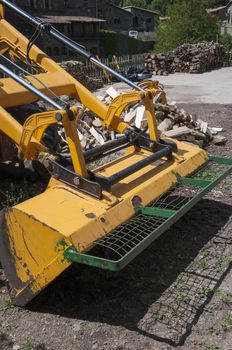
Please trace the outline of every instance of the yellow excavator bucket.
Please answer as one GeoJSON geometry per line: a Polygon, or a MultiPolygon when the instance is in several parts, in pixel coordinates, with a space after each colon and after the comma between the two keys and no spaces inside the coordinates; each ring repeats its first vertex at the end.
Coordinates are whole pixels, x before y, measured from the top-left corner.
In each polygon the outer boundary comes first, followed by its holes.
{"type": "MultiPolygon", "coordinates": [[[[14,207],[6,210],[2,220],[0,254],[6,275],[11,285],[11,295],[16,304],[24,305],[65,269],[70,265],[71,261],[63,256],[72,246],[79,254],[89,252],[97,240],[111,233],[119,226],[135,215],[135,209],[141,206],[146,206],[174,186],[177,181],[177,175],[184,176],[192,172],[201,165],[205,163],[206,156],[204,151],[185,145],[180,152],[186,152],[186,159],[180,163],[171,160],[160,165],[151,164],[127,177],[112,187],[111,193],[103,193],[102,199],[95,198],[74,189],[56,180],[52,180],[45,192],[14,207]]],[[[99,169],[96,173],[108,177],[149,155],[148,151],[127,155],[99,169]]]]}
{"type": "Polygon", "coordinates": [[[30,42],[4,19],[3,4],[7,7],[66,45],[99,65],[98,61],[79,46],[58,32],[51,26],[46,26],[9,1],[0,0],[0,46],[1,58],[0,69],[7,77],[0,79],[0,129],[14,141],[22,158],[36,160],[50,173],[50,180],[44,192],[11,208],[1,211],[0,250],[0,259],[6,275],[12,300],[17,305],[25,305],[72,263],[76,262],[114,271],[120,270],[131,261],[153,241],[189,210],[209,191],[231,172],[232,160],[225,158],[209,158],[204,150],[190,144],[166,139],[160,139],[158,134],[154,109],[154,99],[166,103],[165,94],[156,83],[148,82],[140,86],[135,84],[104,66],[110,73],[115,75],[133,88],[131,92],[116,97],[108,107],[100,101],[76,80],[62,69],[34,45],[30,45],[30,61],[33,65],[34,72],[23,79],[5,65],[5,61],[13,63],[18,60],[28,64],[28,46],[30,42]],[[76,127],[78,108],[66,106],[54,99],[54,94],[58,96],[65,94],[74,97],[98,116],[105,128],[122,134],[119,138],[87,151],[82,151],[76,127]],[[51,153],[41,141],[45,128],[55,123],[63,124],[70,152],[69,167],[64,166],[59,155],[51,153]],[[42,99],[51,105],[53,109],[31,115],[22,126],[5,109],[37,101],[42,99]],[[143,103],[146,111],[147,125],[146,130],[140,130],[124,122],[120,115],[130,104],[143,103]],[[124,150],[120,157],[90,171],[86,164],[95,160],[118,151],[124,150]]]}

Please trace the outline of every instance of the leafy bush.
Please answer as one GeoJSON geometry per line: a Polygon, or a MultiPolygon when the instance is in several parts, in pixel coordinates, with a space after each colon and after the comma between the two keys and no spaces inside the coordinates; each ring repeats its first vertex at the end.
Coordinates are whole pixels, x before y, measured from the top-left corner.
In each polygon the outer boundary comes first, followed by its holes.
{"type": "Polygon", "coordinates": [[[216,18],[212,17],[207,14],[206,9],[208,2],[203,0],[190,0],[186,1],[182,0],[178,0],[167,7],[167,13],[170,19],[160,25],[158,36],[158,43],[156,47],[157,51],[166,51],[171,50],[184,43],[194,43],[202,41],[210,41],[215,40],[217,35],[219,32],[219,27],[216,18]]]}
{"type": "Polygon", "coordinates": [[[231,51],[232,49],[232,36],[230,34],[226,33],[219,38],[219,42],[224,46],[226,51],[231,51]]]}
{"type": "Polygon", "coordinates": [[[101,29],[100,34],[101,46],[103,49],[105,55],[108,56],[119,54],[135,54],[141,52],[142,47],[143,44],[141,40],[136,39],[120,33],[116,33],[112,31],[102,30],[101,29]],[[122,48],[121,46],[123,42],[124,51],[126,52],[122,53],[121,52],[122,48]],[[118,49],[120,48],[121,50],[118,49]]]}

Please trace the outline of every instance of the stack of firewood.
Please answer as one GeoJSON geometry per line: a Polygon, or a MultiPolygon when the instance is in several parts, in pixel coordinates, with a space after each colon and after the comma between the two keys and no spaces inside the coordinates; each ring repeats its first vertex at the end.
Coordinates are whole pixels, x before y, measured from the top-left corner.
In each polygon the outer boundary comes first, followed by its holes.
{"type": "Polygon", "coordinates": [[[224,144],[228,141],[224,136],[220,134],[223,130],[222,128],[218,127],[210,127],[207,122],[204,121],[195,115],[188,114],[183,108],[178,107],[174,101],[171,104],[165,105],[159,103],[155,105],[156,116],[158,123],[158,128],[162,136],[176,139],[193,143],[201,147],[207,145],[212,142],[212,143],[220,145],[224,144]]]}
{"type": "Polygon", "coordinates": [[[0,162],[2,161],[11,160],[15,159],[16,155],[14,145],[10,138],[2,132],[0,130],[0,162]]]}
{"type": "Polygon", "coordinates": [[[61,67],[67,71],[69,73],[81,83],[88,89],[92,91],[102,87],[103,85],[103,81],[99,79],[96,79],[88,77],[85,73],[83,67],[84,66],[82,62],[70,60],[71,61],[64,61],[60,63],[59,63],[61,67]]]}
{"type": "Polygon", "coordinates": [[[202,73],[217,68],[222,67],[224,62],[225,55],[225,51],[223,46],[217,43],[213,42],[204,42],[196,44],[184,44],[172,51],[160,54],[150,54],[145,57],[145,65],[147,69],[157,75],[167,75],[170,73],[178,72],[193,73],[202,73]]]}
{"type": "MultiPolygon", "coordinates": [[[[154,105],[158,126],[159,133],[164,137],[172,138],[193,143],[201,147],[203,147],[211,142],[217,144],[223,144],[227,141],[225,137],[220,134],[223,130],[217,127],[210,127],[207,122],[203,121],[198,117],[187,112],[182,108],[179,108],[175,102],[170,103],[165,105],[154,101],[154,105]]],[[[96,115],[84,107],[80,105],[80,112],[77,118],[77,128],[79,137],[81,142],[82,148],[86,150],[116,138],[121,136],[113,131],[106,130],[96,115]]],[[[143,129],[147,127],[147,121],[145,107],[142,101],[141,102],[130,105],[122,114],[121,118],[127,123],[140,129],[143,129]]],[[[107,105],[109,105],[114,98],[121,94],[111,86],[105,92],[105,94],[97,97],[107,105]]],[[[63,127],[59,127],[59,134],[62,141],[59,143],[59,151],[66,153],[68,151],[68,147],[63,127]]]]}

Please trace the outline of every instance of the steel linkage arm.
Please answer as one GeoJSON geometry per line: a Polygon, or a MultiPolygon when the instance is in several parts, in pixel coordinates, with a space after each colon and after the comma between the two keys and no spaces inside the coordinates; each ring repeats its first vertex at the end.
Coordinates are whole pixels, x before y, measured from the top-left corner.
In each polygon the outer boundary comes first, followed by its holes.
{"type": "MultiPolygon", "coordinates": [[[[159,136],[157,132],[156,119],[154,109],[153,99],[155,95],[160,95],[160,91],[158,87],[150,86],[139,86],[130,81],[116,72],[114,74],[119,79],[130,85],[136,91],[138,98],[133,99],[126,94],[121,94],[124,108],[122,108],[120,99],[114,99],[111,104],[107,106],[89,91],[79,82],[68,74],[58,65],[48,57],[33,44],[30,55],[30,58],[34,66],[43,69],[44,73],[34,75],[35,79],[38,77],[49,89],[54,91],[58,95],[67,94],[74,97],[98,116],[105,127],[123,133],[129,126],[121,117],[118,112],[123,112],[134,102],[143,101],[146,111],[146,116],[148,121],[150,137],[153,140],[159,141],[159,136]],[[58,75],[62,75],[62,80],[58,75]]],[[[78,53],[101,66],[109,72],[113,74],[113,71],[99,62],[81,46],[60,33],[48,23],[44,23],[39,19],[35,18],[9,1],[0,0],[0,10],[2,7],[2,16],[3,14],[3,5],[5,5],[23,18],[47,32],[55,38],[78,53]]],[[[26,63],[26,55],[28,40],[4,20],[0,22],[1,25],[0,32],[4,33],[0,39],[0,49],[4,54],[4,48],[9,45],[8,54],[14,58],[22,60],[26,63]]],[[[34,102],[33,95],[28,93],[28,90],[19,89],[11,91],[9,88],[3,90],[0,103],[4,107],[11,107],[12,102],[17,100],[17,105],[34,102]],[[3,92],[9,90],[8,94],[3,92]]],[[[47,91],[34,80],[32,84],[45,93],[47,91]]],[[[33,77],[29,77],[30,83],[33,77]]],[[[131,95],[135,94],[132,90],[131,95]]],[[[9,85],[7,81],[4,83],[9,85]]]]}
{"type": "MultiPolygon", "coordinates": [[[[32,159],[37,158],[40,154],[36,154],[36,148],[38,152],[38,147],[33,147],[32,137],[35,137],[37,146],[43,135],[44,130],[50,125],[59,122],[63,124],[65,130],[75,172],[83,176],[88,177],[84,158],[80,142],[76,128],[75,121],[78,111],[77,107],[73,107],[65,110],[63,106],[47,96],[26,81],[10,70],[2,64],[0,64],[0,71],[2,72],[44,101],[50,104],[55,110],[36,114],[28,118],[19,133],[21,136],[19,141],[19,136],[17,133],[17,140],[14,140],[20,147],[25,158],[31,157],[32,159]]],[[[12,132],[12,125],[10,124],[8,132],[8,136],[13,139],[11,132],[12,132]]],[[[40,151],[41,147],[39,147],[40,151]]]]}
{"type": "Polygon", "coordinates": [[[0,0],[0,3],[8,8],[23,18],[28,22],[37,27],[40,26],[42,30],[61,43],[70,48],[70,49],[84,57],[99,67],[108,72],[119,80],[125,83],[135,89],[139,91],[143,91],[142,88],[125,77],[104,64],[98,60],[91,54],[88,52],[80,45],[71,40],[57,30],[51,25],[43,22],[39,19],[31,15],[11,2],[6,0],[0,0]]]}

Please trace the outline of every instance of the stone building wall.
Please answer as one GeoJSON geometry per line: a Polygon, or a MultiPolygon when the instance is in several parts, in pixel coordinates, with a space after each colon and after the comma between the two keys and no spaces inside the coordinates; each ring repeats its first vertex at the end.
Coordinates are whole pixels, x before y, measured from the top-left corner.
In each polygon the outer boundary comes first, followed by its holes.
{"type": "Polygon", "coordinates": [[[149,32],[153,32],[155,29],[155,25],[157,20],[159,16],[153,12],[133,6],[130,6],[123,8],[132,14],[133,20],[133,29],[135,30],[149,32]]]}

